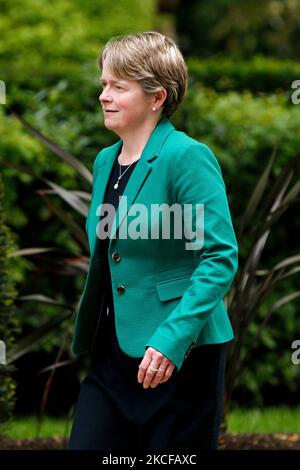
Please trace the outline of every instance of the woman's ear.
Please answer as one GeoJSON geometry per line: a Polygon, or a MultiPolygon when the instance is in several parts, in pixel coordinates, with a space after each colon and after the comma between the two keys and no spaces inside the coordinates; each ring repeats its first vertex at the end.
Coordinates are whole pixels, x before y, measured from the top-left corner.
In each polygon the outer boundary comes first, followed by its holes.
{"type": "Polygon", "coordinates": [[[166,89],[162,87],[161,89],[156,92],[155,93],[155,98],[153,103],[153,107],[154,107],[157,109],[161,108],[163,105],[167,97],[167,93],[166,89]]]}

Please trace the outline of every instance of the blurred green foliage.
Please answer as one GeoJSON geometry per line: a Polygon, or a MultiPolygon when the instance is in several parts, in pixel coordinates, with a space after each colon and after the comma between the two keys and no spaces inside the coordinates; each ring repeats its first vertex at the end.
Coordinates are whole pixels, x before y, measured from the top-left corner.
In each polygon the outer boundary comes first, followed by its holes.
{"type": "MultiPolygon", "coordinates": [[[[156,13],[154,0],[123,0],[113,3],[103,0],[79,2],[56,0],[52,2],[0,0],[1,12],[0,78],[7,83],[7,106],[0,106],[0,163],[7,161],[24,166],[68,189],[91,190],[90,185],[69,166],[46,148],[21,125],[8,111],[12,107],[43,134],[74,155],[91,169],[95,157],[100,149],[117,141],[117,136],[105,129],[98,101],[100,89],[97,59],[106,40],[114,35],[152,29],[161,22],[156,13]]],[[[190,73],[190,90],[184,102],[171,120],[176,127],[210,146],[219,160],[222,168],[234,224],[238,222],[257,179],[276,145],[275,173],[300,147],[299,127],[300,107],[291,104],[291,82],[300,76],[299,63],[289,60],[267,59],[257,54],[268,53],[268,47],[251,47],[241,32],[236,43],[229,40],[235,30],[229,29],[229,33],[214,39],[211,21],[225,25],[222,15],[226,11],[233,22],[232,8],[244,12],[246,22],[251,21],[238,2],[212,1],[203,3],[197,32],[203,36],[196,39],[188,61],[190,73]],[[227,56],[198,60],[198,56],[241,51],[242,61],[227,56]],[[240,50],[232,44],[239,44],[240,50]]],[[[57,247],[61,256],[72,257],[88,254],[83,244],[78,243],[45,203],[37,191],[45,185],[33,176],[3,165],[1,169],[4,181],[6,222],[15,233],[15,243],[22,248],[36,246],[57,247]]],[[[245,344],[245,350],[250,349],[246,372],[242,374],[236,396],[239,400],[245,392],[248,402],[259,403],[265,400],[264,387],[283,384],[286,392],[294,393],[298,386],[300,369],[290,364],[290,344],[299,330],[298,301],[276,312],[260,343],[252,352],[250,344],[245,344]]],[[[83,275],[71,276],[56,267],[56,254],[16,258],[11,276],[17,283],[20,294],[42,293],[65,303],[75,302],[81,294],[84,280],[83,275]]],[[[270,238],[264,261],[267,267],[298,250],[299,217],[297,207],[289,211],[270,238]]],[[[26,302],[17,307],[24,334],[29,333],[58,312],[55,306],[26,302]]],[[[60,345],[65,325],[55,335],[51,335],[36,348],[54,352],[60,345]]],[[[283,286],[279,296],[294,289],[296,279],[291,278],[283,286]]],[[[69,207],[55,195],[50,199],[60,210],[70,211],[69,207]]],[[[286,53],[279,43],[274,56],[294,57],[293,51],[286,53]]],[[[246,237],[239,249],[242,257],[251,240],[246,237]]],[[[85,220],[77,214],[71,214],[83,228],[85,220]]],[[[249,34],[256,29],[249,22],[249,34]]]]}
{"type": "Polygon", "coordinates": [[[296,61],[285,59],[280,60],[275,58],[267,57],[260,55],[255,55],[248,59],[241,59],[237,61],[233,57],[224,55],[216,57],[212,57],[205,59],[200,59],[197,56],[188,58],[188,66],[193,82],[199,82],[218,91],[230,91],[228,90],[241,91],[248,90],[255,93],[267,93],[282,92],[289,99],[291,91],[291,85],[294,80],[298,80],[300,76],[300,63],[296,61]]]}
{"type": "MultiPolygon", "coordinates": [[[[38,90],[42,86],[56,85],[58,80],[64,77],[77,83],[78,79],[84,75],[85,71],[84,65],[90,61],[95,64],[101,47],[111,36],[150,28],[153,23],[155,4],[154,0],[123,0],[113,3],[108,0],[81,0],[74,2],[67,0],[38,1],[34,0],[1,0],[0,4],[2,13],[0,26],[1,32],[1,75],[8,85],[10,94],[11,87],[23,85],[25,88],[38,90]]],[[[24,96],[24,88],[21,88],[19,98],[24,96]]]]}
{"type": "Polygon", "coordinates": [[[256,53],[281,58],[289,58],[297,60],[299,56],[298,46],[300,39],[299,19],[300,15],[300,0],[209,0],[179,0],[177,11],[176,24],[180,43],[185,53],[205,57],[221,54],[233,55],[239,58],[249,58],[256,53]]]}
{"type": "Polygon", "coordinates": [[[0,373],[0,436],[2,436],[7,422],[11,419],[16,399],[15,393],[16,389],[16,385],[13,375],[16,366],[7,364],[7,353],[14,343],[17,335],[20,331],[19,324],[14,303],[17,293],[14,287],[14,283],[10,278],[11,266],[8,257],[14,247],[11,239],[9,230],[4,223],[4,212],[3,207],[4,191],[2,179],[0,174],[0,339],[5,347],[1,354],[0,373]]]}

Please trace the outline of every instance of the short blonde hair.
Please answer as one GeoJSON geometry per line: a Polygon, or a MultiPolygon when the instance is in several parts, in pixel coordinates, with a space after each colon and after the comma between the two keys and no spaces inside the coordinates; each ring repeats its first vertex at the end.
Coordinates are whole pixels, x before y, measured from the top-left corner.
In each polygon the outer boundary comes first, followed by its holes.
{"type": "Polygon", "coordinates": [[[163,87],[167,90],[167,95],[163,107],[162,114],[170,117],[175,111],[186,94],[188,81],[188,73],[184,58],[174,40],[160,33],[153,31],[134,34],[117,36],[107,42],[99,58],[98,66],[102,72],[104,60],[107,60],[109,67],[114,75],[122,79],[135,80],[139,82],[145,93],[150,94],[157,92],[163,87]]]}

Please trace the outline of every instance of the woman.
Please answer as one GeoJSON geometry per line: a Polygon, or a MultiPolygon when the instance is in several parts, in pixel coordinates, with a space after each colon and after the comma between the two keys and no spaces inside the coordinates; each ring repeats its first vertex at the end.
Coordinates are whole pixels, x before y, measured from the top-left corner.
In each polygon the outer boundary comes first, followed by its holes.
{"type": "Polygon", "coordinates": [[[234,337],[223,300],[237,271],[237,245],[220,168],[216,158],[207,146],[176,130],[169,120],[185,95],[187,86],[187,70],[183,57],[174,41],[157,32],[146,32],[111,39],[104,48],[99,61],[103,90],[99,98],[104,115],[105,127],[121,137],[115,144],[100,151],[94,163],[92,200],[86,225],[91,254],[91,260],[83,293],[78,307],[72,351],[76,356],[91,352],[91,368],[82,383],[68,449],[138,449],[143,450],[196,448],[216,450],[220,423],[224,376],[226,343],[234,337]]]}

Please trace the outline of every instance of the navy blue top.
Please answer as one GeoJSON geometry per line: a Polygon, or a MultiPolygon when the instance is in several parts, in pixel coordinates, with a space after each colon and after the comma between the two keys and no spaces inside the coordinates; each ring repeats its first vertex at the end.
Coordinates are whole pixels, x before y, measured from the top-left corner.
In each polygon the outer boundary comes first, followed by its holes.
{"type": "MultiPolygon", "coordinates": [[[[102,259],[101,268],[105,272],[106,280],[106,297],[103,311],[102,312],[103,320],[101,317],[100,335],[105,341],[106,345],[110,348],[111,352],[115,351],[119,351],[119,347],[115,331],[114,306],[113,302],[112,285],[108,259],[109,237],[102,239],[98,239],[96,246],[96,256],[102,259]]],[[[111,172],[104,198],[103,203],[107,204],[111,204],[117,209],[120,197],[123,193],[130,177],[138,161],[138,160],[131,164],[131,165],[119,165],[117,157],[111,172]],[[113,189],[116,183],[120,174],[120,166],[121,166],[121,174],[128,168],[119,182],[118,189],[113,189]]],[[[108,224],[102,229],[106,231],[108,230],[108,224]]],[[[97,341],[102,341],[99,336],[97,341]]]]}

